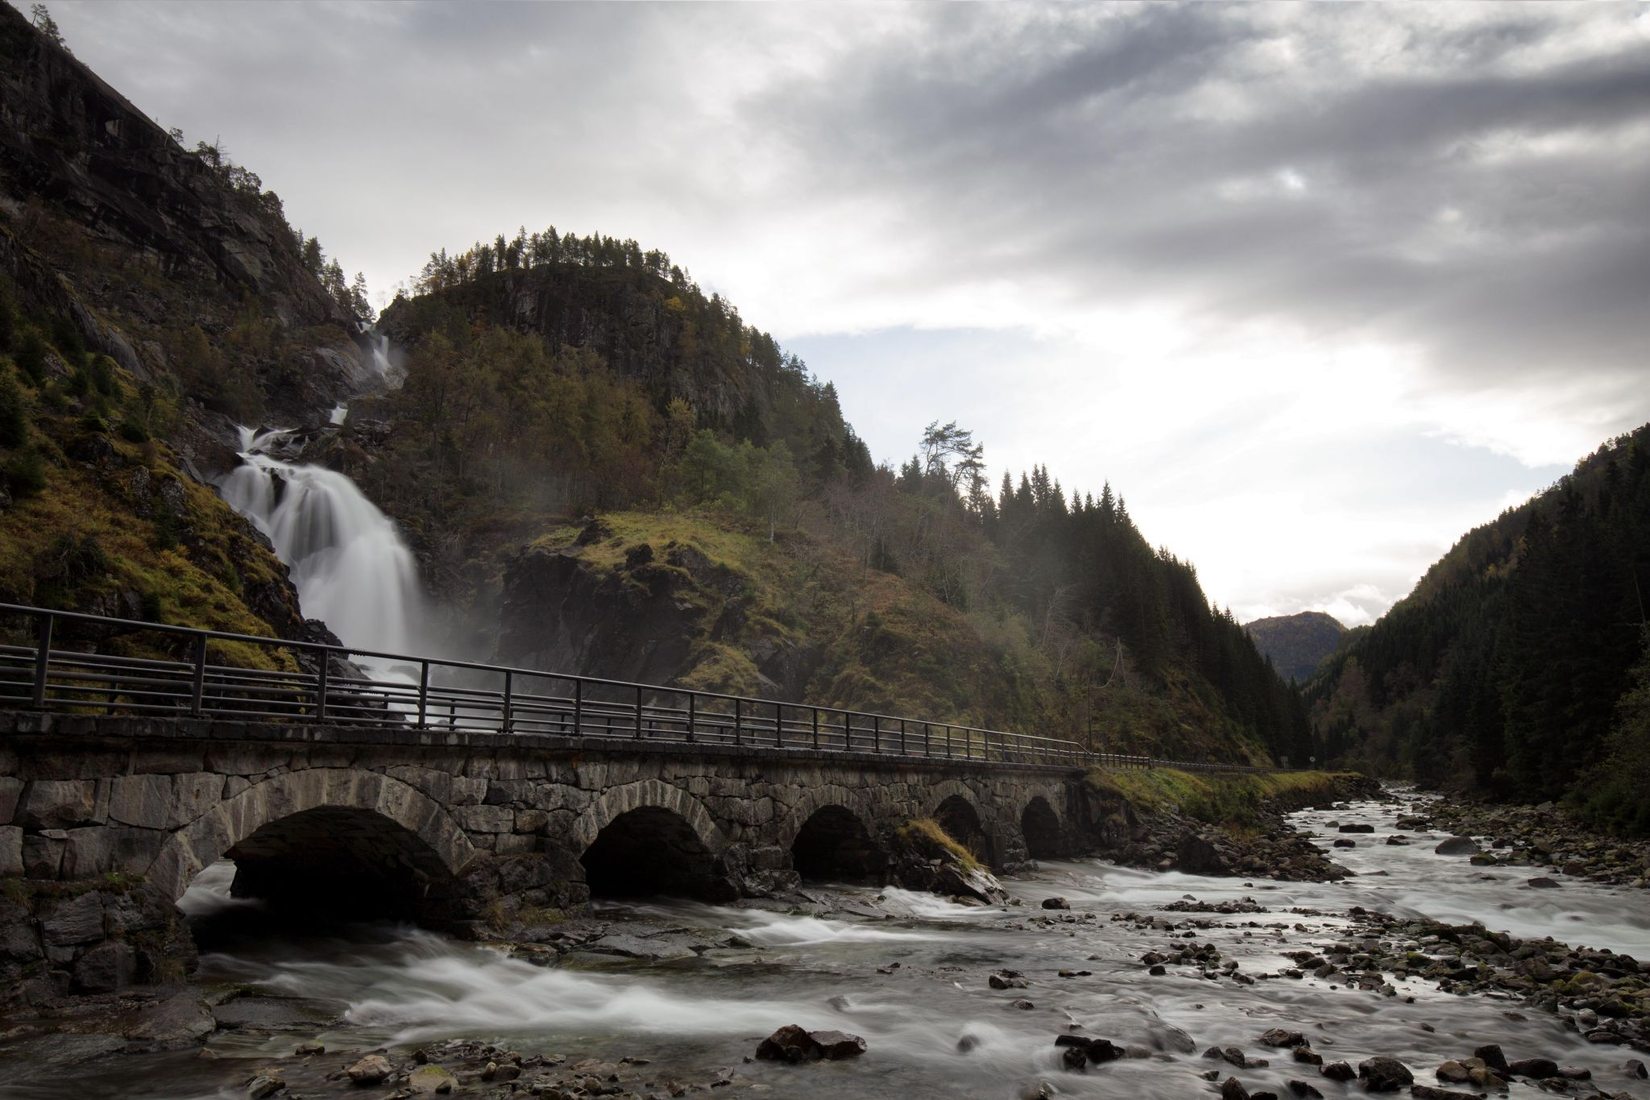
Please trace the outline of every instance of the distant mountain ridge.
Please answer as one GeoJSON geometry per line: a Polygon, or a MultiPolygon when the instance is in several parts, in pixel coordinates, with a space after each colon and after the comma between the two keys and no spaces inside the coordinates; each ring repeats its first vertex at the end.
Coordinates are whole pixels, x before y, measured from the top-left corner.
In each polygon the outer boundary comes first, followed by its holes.
{"type": "Polygon", "coordinates": [[[1254,640],[1258,649],[1271,660],[1278,674],[1285,679],[1304,683],[1342,643],[1347,627],[1324,612],[1308,611],[1291,615],[1262,618],[1245,624],[1244,628],[1254,640]]]}

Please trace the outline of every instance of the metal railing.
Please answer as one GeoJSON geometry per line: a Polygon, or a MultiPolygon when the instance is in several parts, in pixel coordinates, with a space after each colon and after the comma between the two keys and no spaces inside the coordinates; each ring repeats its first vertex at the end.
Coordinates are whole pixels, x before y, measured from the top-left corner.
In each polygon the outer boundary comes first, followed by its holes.
{"type": "Polygon", "coordinates": [[[750,749],[805,749],[965,761],[1082,766],[1093,758],[1078,742],[855,710],[428,657],[418,657],[0,603],[0,615],[31,621],[32,644],[0,644],[0,707],[84,714],[213,718],[253,722],[298,722],[404,729],[534,734],[739,746],[750,749]],[[242,648],[240,662],[225,661],[224,649],[242,648]]]}
{"type": "Polygon", "coordinates": [[[418,657],[0,603],[0,618],[28,621],[31,644],[0,642],[0,707],[76,714],[225,719],[248,722],[318,723],[375,728],[596,737],[621,741],[691,743],[742,747],[751,751],[800,749],[973,762],[1121,768],[1171,767],[1212,771],[1264,771],[1272,769],[1089,751],[1075,741],[862,711],[429,657],[418,657]],[[237,663],[225,659],[225,649],[243,648],[237,663]]]}

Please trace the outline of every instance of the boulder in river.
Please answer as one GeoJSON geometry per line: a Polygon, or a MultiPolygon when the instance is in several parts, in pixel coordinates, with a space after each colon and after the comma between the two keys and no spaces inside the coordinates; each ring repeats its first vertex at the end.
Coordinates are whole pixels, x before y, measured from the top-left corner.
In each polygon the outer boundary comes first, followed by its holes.
{"type": "Polygon", "coordinates": [[[781,1061],[794,1064],[806,1061],[835,1060],[856,1057],[864,1053],[868,1046],[862,1037],[835,1030],[823,1030],[811,1032],[795,1024],[781,1027],[758,1046],[755,1056],[758,1060],[781,1061]]]}
{"type": "Polygon", "coordinates": [[[1385,1056],[1376,1056],[1359,1063],[1358,1074],[1368,1092],[1398,1092],[1408,1088],[1414,1083],[1413,1073],[1398,1059],[1385,1056]]]}
{"type": "Polygon", "coordinates": [[[1358,823],[1350,823],[1339,826],[1339,832],[1346,834],[1369,834],[1374,832],[1374,825],[1358,823]]]}
{"type": "Polygon", "coordinates": [[[391,1065],[382,1054],[369,1054],[348,1067],[345,1072],[353,1083],[360,1086],[376,1085],[388,1078],[391,1072],[391,1065]]]}
{"type": "Polygon", "coordinates": [[[1559,1076],[1559,1068],[1554,1060],[1537,1057],[1510,1062],[1508,1069],[1513,1075],[1542,1080],[1559,1076]]]}
{"type": "Polygon", "coordinates": [[[867,1043],[862,1037],[837,1030],[821,1030],[808,1033],[809,1037],[817,1044],[826,1060],[838,1060],[860,1056],[867,1050],[867,1043]]]}
{"type": "Polygon", "coordinates": [[[1470,855],[1480,852],[1478,844],[1473,838],[1465,836],[1453,836],[1439,843],[1434,850],[1436,854],[1445,855],[1470,855]]]}
{"type": "Polygon", "coordinates": [[[1279,1048],[1293,1048],[1309,1046],[1308,1042],[1301,1032],[1282,1028],[1273,1028],[1266,1031],[1260,1038],[1260,1042],[1264,1045],[1279,1048]]]}

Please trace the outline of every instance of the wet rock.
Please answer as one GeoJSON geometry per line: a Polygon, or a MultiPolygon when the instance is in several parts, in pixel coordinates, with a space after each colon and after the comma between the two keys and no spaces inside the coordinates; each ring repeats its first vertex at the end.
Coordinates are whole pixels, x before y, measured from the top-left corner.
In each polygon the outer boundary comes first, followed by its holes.
{"type": "Polygon", "coordinates": [[[1202,1057],[1206,1059],[1221,1059],[1239,1068],[1247,1068],[1267,1065],[1266,1060],[1250,1060],[1240,1048],[1233,1046],[1229,1046],[1222,1048],[1212,1046],[1203,1052],[1202,1057]]]}
{"type": "Polygon", "coordinates": [[[1480,851],[1478,844],[1473,838],[1466,836],[1453,836],[1439,843],[1434,849],[1436,854],[1445,855],[1470,855],[1480,851]]]}
{"type": "Polygon", "coordinates": [[[1029,984],[1018,971],[1004,969],[988,975],[988,984],[991,989],[1000,990],[1027,988],[1029,984]]]}
{"type": "Polygon", "coordinates": [[[1512,1075],[1542,1080],[1559,1076],[1558,1065],[1552,1060],[1538,1057],[1518,1060],[1510,1063],[1508,1069],[1512,1075]]]}
{"type": "Polygon", "coordinates": [[[1535,877],[1527,880],[1526,885],[1531,888],[1540,889],[1560,889],[1560,884],[1555,880],[1548,877],[1535,877]]]}
{"type": "Polygon", "coordinates": [[[308,1056],[325,1054],[326,1049],[323,1043],[312,1041],[298,1044],[294,1049],[294,1054],[298,1056],[308,1056]]]}
{"type": "Polygon", "coordinates": [[[1181,840],[1176,851],[1175,864],[1181,871],[1194,874],[1229,874],[1229,867],[1219,851],[1210,841],[1194,833],[1188,832],[1181,840]]]}
{"type": "Polygon", "coordinates": [[[1480,1100],[1480,1094],[1444,1089],[1421,1084],[1417,1084],[1410,1089],[1410,1096],[1425,1100],[1480,1100]]]}
{"type": "Polygon", "coordinates": [[[1401,834],[1394,834],[1386,838],[1385,844],[1389,846],[1408,846],[1411,842],[1408,837],[1401,834]]]}
{"type": "Polygon", "coordinates": [[[253,1076],[246,1086],[246,1097],[250,1100],[263,1100],[285,1088],[285,1082],[279,1072],[273,1069],[265,1069],[253,1076]]]}
{"type": "Polygon", "coordinates": [[[1035,1004],[1027,999],[1015,999],[1011,1004],[1013,1008],[1025,1011],[1029,1011],[1035,1009],[1035,1004]]]}
{"type": "Polygon", "coordinates": [[[1223,1100],[1251,1100],[1249,1091],[1234,1077],[1227,1077],[1222,1084],[1220,1094],[1223,1100]]]}
{"type": "Polygon", "coordinates": [[[1061,1061],[1064,1068],[1073,1072],[1085,1072],[1088,1061],[1086,1050],[1080,1047],[1068,1047],[1061,1051],[1061,1061]]]}
{"type": "Polygon", "coordinates": [[[166,999],[159,1004],[147,1006],[137,1022],[123,1031],[124,1038],[140,1045],[162,1048],[185,1046],[198,1042],[211,1034],[215,1027],[213,1017],[206,1005],[198,996],[190,993],[182,993],[166,999]]]}
{"type": "Polygon", "coordinates": [[[1287,1086],[1291,1094],[1296,1097],[1305,1098],[1305,1100],[1322,1100],[1324,1094],[1306,1081],[1298,1079],[1291,1079],[1287,1081],[1287,1086]]]}
{"type": "Polygon", "coordinates": [[[1377,1056],[1360,1062],[1357,1075],[1364,1083],[1366,1089],[1371,1092],[1396,1092],[1409,1087],[1414,1083],[1413,1073],[1399,1059],[1383,1056],[1377,1056]]]}
{"type": "Polygon", "coordinates": [[[1630,1059],[1623,1063],[1622,1069],[1629,1078],[1642,1080],[1650,1078],[1650,1071],[1642,1060],[1630,1059]]]}
{"type": "Polygon", "coordinates": [[[867,1045],[863,1038],[849,1033],[833,1030],[821,1030],[808,1033],[810,1037],[818,1047],[826,1060],[838,1060],[857,1057],[865,1053],[867,1045]]]}
{"type": "Polygon", "coordinates": [[[1280,1048],[1293,1048],[1310,1046],[1308,1042],[1301,1032],[1280,1028],[1273,1028],[1268,1030],[1260,1037],[1260,1041],[1263,1045],[1280,1048]]]}
{"type": "Polygon", "coordinates": [[[1340,849],[1356,848],[1356,842],[1350,839],[1344,838],[1338,838],[1332,842],[1332,847],[1340,849]]]}
{"type": "Polygon", "coordinates": [[[1473,1053],[1473,1057],[1482,1061],[1488,1068],[1504,1075],[1510,1072],[1509,1064],[1501,1048],[1495,1044],[1488,1044],[1476,1048],[1473,1053]]]}
{"type": "Polygon", "coordinates": [[[388,1078],[391,1072],[391,1065],[383,1055],[372,1054],[364,1057],[345,1069],[345,1073],[354,1084],[360,1086],[378,1085],[388,1078]]]}
{"type": "Polygon", "coordinates": [[[1343,1060],[1323,1065],[1320,1070],[1321,1075],[1331,1080],[1339,1082],[1346,1082],[1354,1079],[1358,1075],[1350,1064],[1343,1060]]]}
{"type": "Polygon", "coordinates": [[[1321,1055],[1313,1051],[1308,1046],[1302,1045],[1294,1048],[1291,1053],[1294,1060],[1300,1063],[1321,1067],[1324,1063],[1321,1055]]]}
{"type": "Polygon", "coordinates": [[[1070,903],[1063,897],[1055,896],[1044,899],[1041,904],[1041,908],[1047,910],[1070,910],[1070,903]]]}
{"type": "Polygon", "coordinates": [[[758,1046],[755,1055],[758,1060],[787,1062],[792,1064],[823,1059],[839,1059],[855,1057],[865,1052],[866,1044],[863,1038],[839,1031],[820,1031],[811,1033],[798,1025],[787,1025],[778,1029],[758,1046]]]}
{"type": "Polygon", "coordinates": [[[1374,832],[1374,827],[1368,824],[1354,823],[1340,825],[1338,831],[1344,834],[1370,834],[1374,832]]]}
{"type": "Polygon", "coordinates": [[[459,1082],[455,1075],[439,1065],[424,1065],[415,1069],[407,1078],[406,1089],[411,1096],[448,1095],[459,1091],[459,1082]]]}

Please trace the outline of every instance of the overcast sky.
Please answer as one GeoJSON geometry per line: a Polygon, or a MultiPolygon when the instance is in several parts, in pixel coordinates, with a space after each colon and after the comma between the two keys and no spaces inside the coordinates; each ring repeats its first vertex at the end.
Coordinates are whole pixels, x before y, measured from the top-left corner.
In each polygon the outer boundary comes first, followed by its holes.
{"type": "Polygon", "coordinates": [[[956,420],[977,433],[996,472],[1044,462],[1065,487],[1096,492],[1109,478],[1149,539],[1194,562],[1210,597],[1243,618],[1317,608],[1356,624],[1381,613],[1463,532],[1549,484],[1605,439],[1650,419],[1650,14],[1646,5],[646,5],[54,2],[49,5],[73,51],[161,123],[222,144],[283,197],[289,217],[384,299],[435,251],[525,227],[608,233],[660,248],[836,384],[846,412],[880,460],[903,461],[929,420],[956,420]]]}

